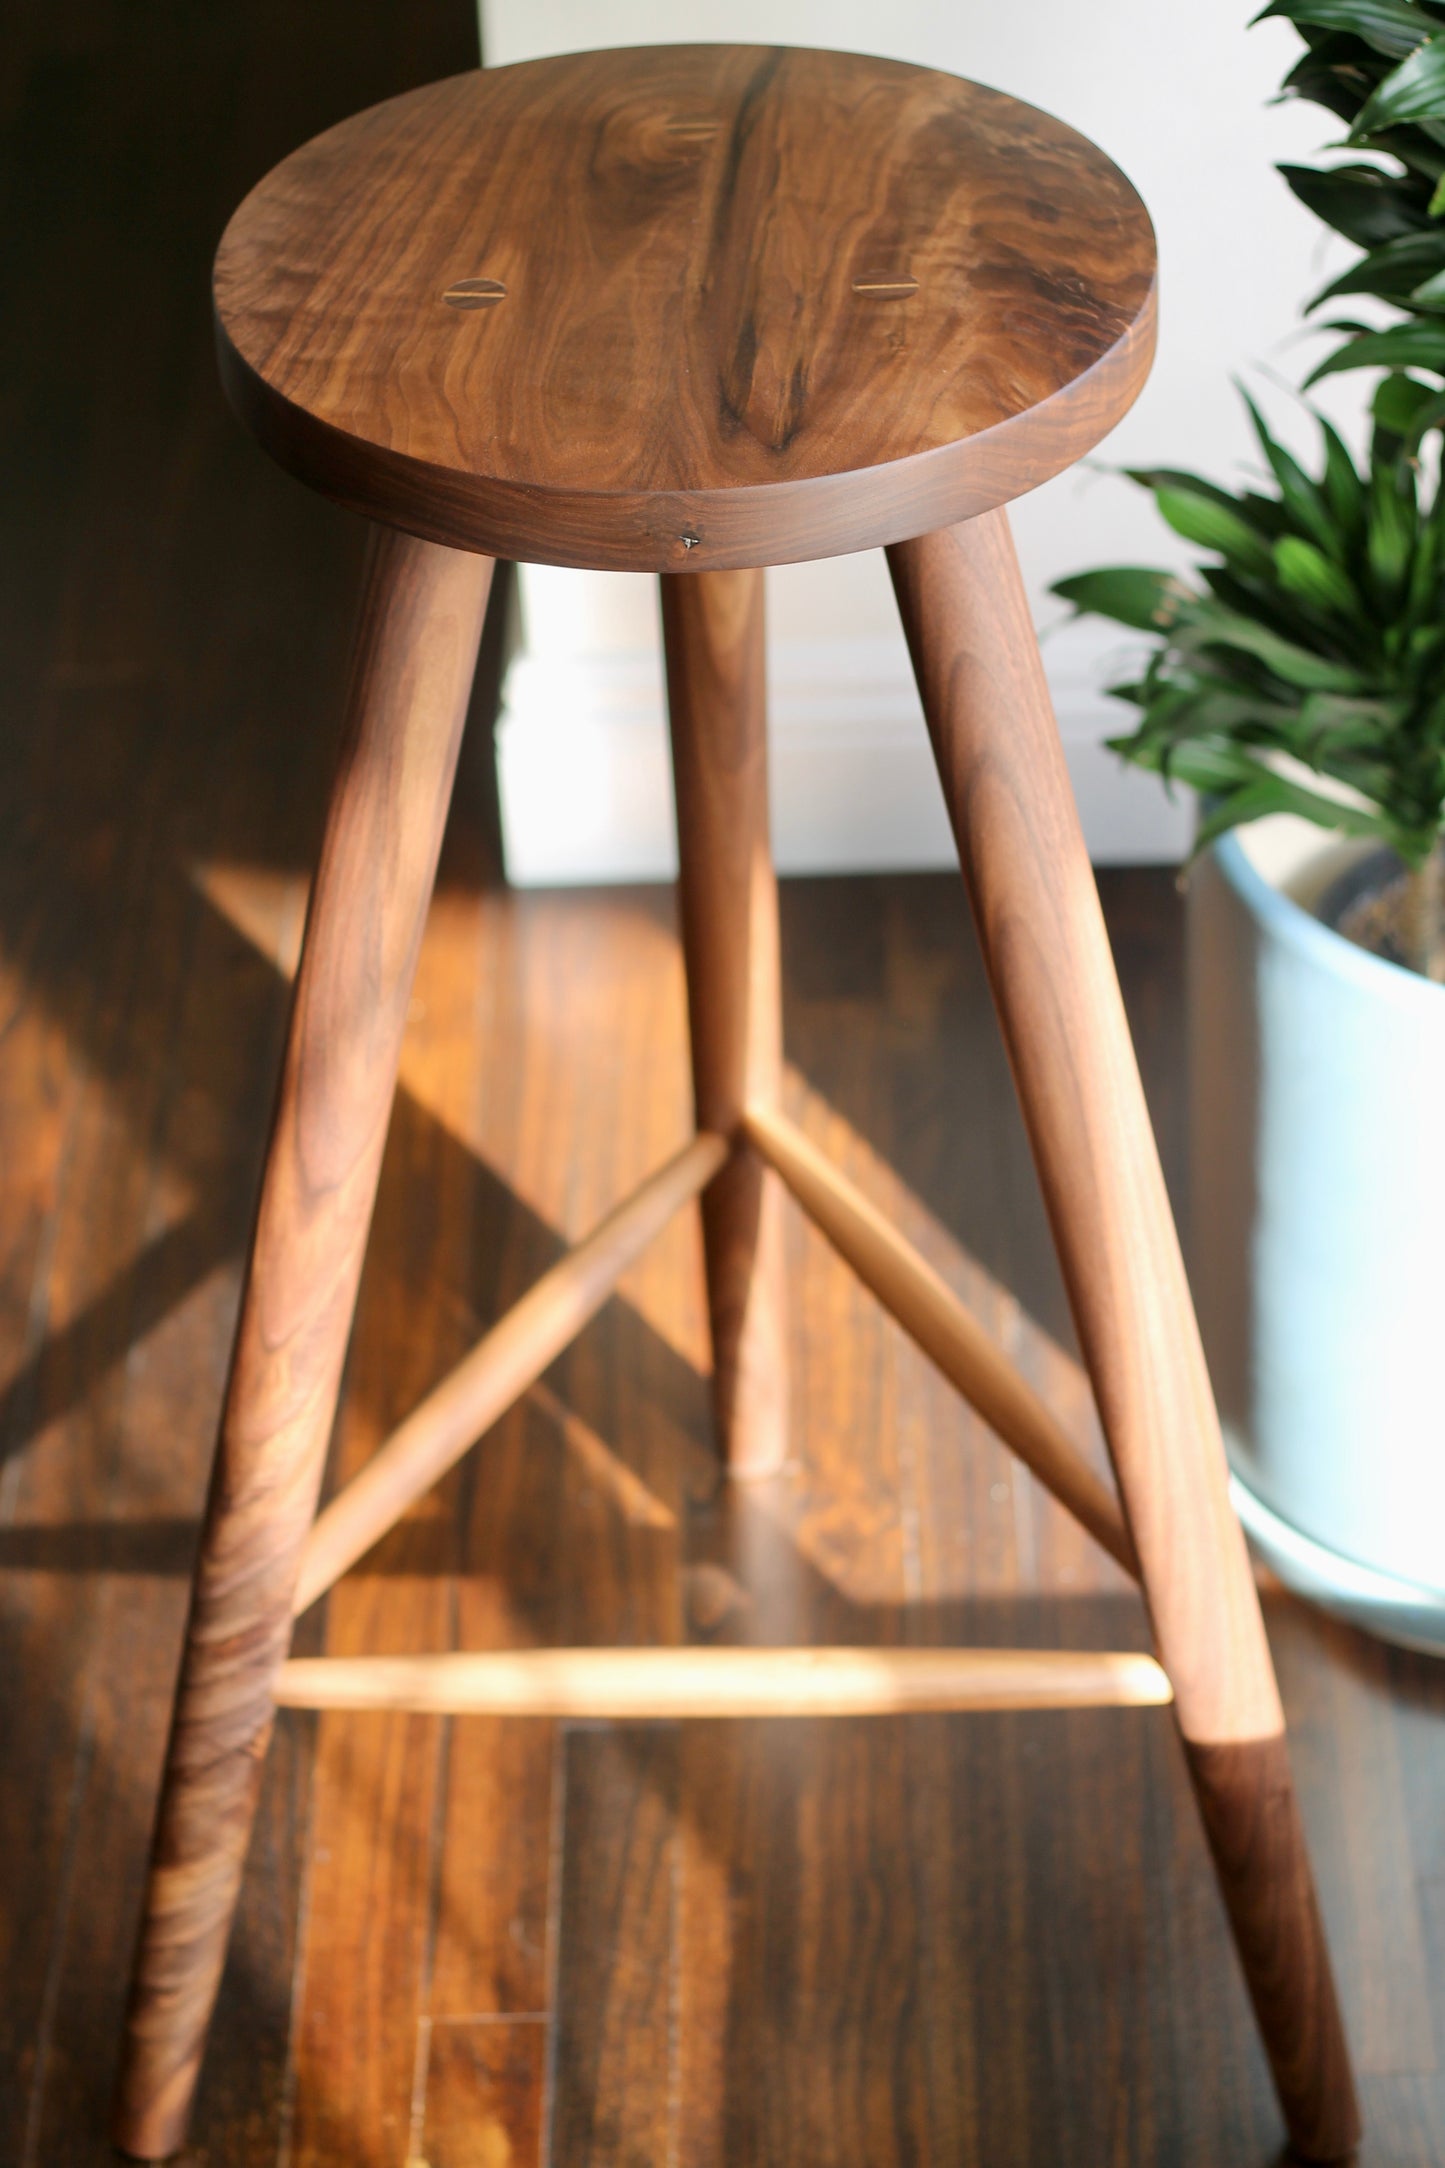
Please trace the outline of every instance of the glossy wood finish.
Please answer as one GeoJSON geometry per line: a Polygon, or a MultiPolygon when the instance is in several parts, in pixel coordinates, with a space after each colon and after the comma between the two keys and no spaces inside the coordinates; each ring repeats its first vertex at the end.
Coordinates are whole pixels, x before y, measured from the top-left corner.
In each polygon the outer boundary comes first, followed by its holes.
{"type": "Polygon", "coordinates": [[[404,1710],[616,1722],[878,1716],[923,1712],[1161,1706],[1173,1698],[1167,1677],[1153,1658],[1133,1653],[1018,1650],[897,1650],[818,1648],[551,1649],[504,1653],[294,1659],[283,1665],[275,1683],[277,1705],[359,1711],[404,1710]]]}
{"type": "Polygon", "coordinates": [[[183,2137],[241,1878],[273,1712],[272,1684],[289,1642],[292,1596],[321,1481],[386,1134],[410,989],[442,835],[490,582],[491,564],[391,534],[376,539],[364,588],[340,755],[316,878],[211,1487],[152,1855],[115,2122],[117,2144],[143,2159],[174,2153],[183,2137]]]}
{"type": "Polygon", "coordinates": [[[785,1116],[751,1107],[744,1118],[744,1131],[811,1219],[895,1319],[1028,1468],[1125,1570],[1137,1577],[1138,1566],[1116,1497],[1079,1455],[1066,1429],[939,1276],[785,1116]]]}
{"type": "MultiPolygon", "coordinates": [[[[782,1038],[778,908],[768,823],[764,593],[761,573],[744,571],[662,581],[661,596],[679,848],[679,910],[686,970],[696,1118],[699,1129],[733,1136],[746,1106],[772,1104],[781,1088],[782,1038]]],[[[752,1477],[773,1472],[785,1458],[788,1403],[787,1319],[779,1184],[744,1146],[703,1195],[703,1226],[713,1343],[714,1403],[721,1451],[732,1474],[752,1477]]]]}
{"type": "Polygon", "coordinates": [[[1293,2143],[1307,2159],[1344,2159],[1359,2135],[1349,2062],[1288,1765],[1282,1712],[1243,1539],[1229,1502],[1223,1449],[1189,1294],[1097,898],[1004,513],[893,550],[889,557],[949,811],[1069,1294],[1129,1522],[1160,1656],[1175,1688],[1177,1712],[1220,1879],[1293,2143]]]}
{"type": "Polygon", "coordinates": [[[223,377],[238,412],[281,464],[353,508],[439,540],[509,558],[638,570],[713,569],[823,557],[918,534],[1013,498],[1081,456],[1128,408],[1147,373],[1154,337],[1154,239],[1139,197],[1103,154],[1062,124],[997,92],[893,61],[781,48],[682,46],[576,55],[461,76],[357,116],[293,153],[251,193],[226,230],[214,272],[223,377]]]}
{"type": "Polygon", "coordinates": [[[606,1217],[587,1239],[555,1264],[404,1421],[357,1475],[318,1515],[307,1540],[292,1608],[299,1616],[400,1519],[522,1395],[599,1309],[624,1273],[679,1209],[719,1174],[730,1154],[723,1138],[704,1134],[696,1137],[606,1217]]]}

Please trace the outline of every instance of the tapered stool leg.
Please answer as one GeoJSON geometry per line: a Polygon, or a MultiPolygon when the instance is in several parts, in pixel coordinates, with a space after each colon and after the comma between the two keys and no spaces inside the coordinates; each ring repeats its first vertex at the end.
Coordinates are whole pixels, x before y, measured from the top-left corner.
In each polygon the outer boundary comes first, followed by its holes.
{"type": "MultiPolygon", "coordinates": [[[[731,1136],[746,1106],[775,1102],[781,1069],[781,1003],[777,894],[768,831],[763,575],[746,571],[667,576],[660,580],[679,840],[681,924],[687,979],[697,1126],[731,1136]]],[[[703,1195],[702,1212],[714,1365],[714,1392],[720,1448],[734,1475],[762,1475],[779,1466],[786,1451],[787,1389],[780,1184],[748,1147],[741,1147],[703,1195]]]]}
{"type": "Polygon", "coordinates": [[[1349,2156],[1359,2129],[1348,2056],[1287,1756],[1282,1710],[1243,1539],[1228,1500],[1225,1460],[1197,1328],[1100,911],[1005,515],[1001,511],[890,550],[890,565],[993,990],[1074,1314],[1138,1556],[1159,1654],[1175,1688],[1177,1715],[1210,1846],[1292,2141],[1305,2158],[1329,2162],[1349,2156]]]}
{"type": "Polygon", "coordinates": [[[146,2159],[163,2158],[181,2146],[223,1963],[273,1717],[272,1685],[289,1643],[293,1589],[323,1470],[389,1117],[410,990],[452,784],[491,572],[491,561],[378,531],[369,558],[340,755],[313,892],[204,1528],[142,1918],[114,2131],[121,2149],[146,2159]]]}

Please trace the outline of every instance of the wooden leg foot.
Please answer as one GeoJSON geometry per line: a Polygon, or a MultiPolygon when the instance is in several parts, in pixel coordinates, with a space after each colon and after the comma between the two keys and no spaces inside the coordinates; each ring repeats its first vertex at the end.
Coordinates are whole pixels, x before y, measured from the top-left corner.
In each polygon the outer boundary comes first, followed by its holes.
{"type": "Polygon", "coordinates": [[[385,1138],[416,957],[435,871],[490,579],[491,563],[388,532],[375,536],[369,561],[338,766],[313,893],[204,1527],[144,1904],[114,2126],[118,2147],[142,2160],[165,2159],[182,2145],[242,1874],[273,1713],[273,1682],[287,1651],[294,1588],[323,1470],[385,1138]]]}
{"type": "MultiPolygon", "coordinates": [[[[757,571],[670,575],[661,584],[680,857],[679,898],[687,979],[697,1127],[733,1136],[746,1106],[776,1102],[781,1074],[781,1001],[777,895],[768,835],[763,578],[757,571]]],[[[780,1184],[745,1144],[703,1194],[702,1207],[719,1439],[730,1473],[754,1477],[775,1471],[786,1454],[787,1380],[780,1184]]]]}
{"type": "Polygon", "coordinates": [[[1184,1739],[1185,1752],[1220,1885],[1295,2154],[1306,2162],[1334,2163],[1354,2159],[1360,2136],[1359,2115],[1285,1737],[1211,1744],[1184,1739]]]}
{"type": "Polygon", "coordinates": [[[1229,1503],[1222,1444],[1192,1307],[1097,898],[1005,516],[1000,511],[889,551],[892,572],[979,934],[1075,1318],[1134,1542],[1160,1657],[1175,1689],[1176,1710],[1220,1884],[1293,2144],[1309,2160],[1347,2159],[1360,2133],[1348,2055],[1289,1766],[1279,1697],[1243,1539],[1229,1503]]]}

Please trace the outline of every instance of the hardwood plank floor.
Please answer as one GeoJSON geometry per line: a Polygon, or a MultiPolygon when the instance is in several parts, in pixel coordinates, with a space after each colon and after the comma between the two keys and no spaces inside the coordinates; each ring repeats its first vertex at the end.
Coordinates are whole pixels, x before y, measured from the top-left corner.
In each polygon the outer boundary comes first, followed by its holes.
{"type": "MultiPolygon", "coordinates": [[[[224,214],[277,155],[341,114],[474,58],[470,0],[216,10],[175,0],[27,0],[0,46],[0,254],[8,306],[0,377],[0,1779],[0,2164],[80,2168],[109,2159],[104,2122],[170,1687],[309,866],[339,707],[359,530],[270,470],[221,408],[210,351],[205,272],[224,214]]],[[[188,2157],[221,2168],[426,2161],[434,2168],[1032,2165],[1264,2168],[1278,2144],[1275,2116],[1167,1716],[1139,1713],[627,1728],[289,1715],[280,1724],[188,2157]]],[[[699,1640],[1142,1644],[1139,1605],[1120,1575],[1028,1483],[793,1213],[788,1220],[794,1456],[768,1484],[726,1489],[711,1455],[697,1215],[674,1224],[568,1355],[300,1632],[301,1647],[347,1649],[699,1640]]],[[[350,1468],[495,1315],[687,1132],[684,994],[670,896],[653,890],[513,897],[498,883],[483,684],[422,963],[333,1466],[350,1468]]],[[[784,884],[788,1107],[982,1314],[1095,1455],[1099,1446],[957,883],[929,877],[784,884]]],[[[1267,1610],[1361,2074],[1374,2168],[1426,2168],[1445,2159],[1445,1669],[1374,1644],[1271,1593],[1267,1610]]],[[[1168,1169],[1181,1168],[1180,905],[1167,875],[1107,875],[1104,894],[1168,1169]]]]}

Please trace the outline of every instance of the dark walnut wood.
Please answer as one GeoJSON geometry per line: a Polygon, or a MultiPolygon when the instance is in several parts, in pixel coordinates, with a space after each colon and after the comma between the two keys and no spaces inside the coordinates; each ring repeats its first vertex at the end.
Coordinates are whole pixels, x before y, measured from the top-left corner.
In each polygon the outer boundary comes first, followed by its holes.
{"type": "Polygon", "coordinates": [[[343,736],[313,893],[215,1461],[150,1864],[114,2124],[118,2147],[142,2159],[166,2158],[182,2144],[235,1908],[274,1714],[272,1686],[290,1640],[293,1596],[322,1478],[387,1129],[411,986],[445,820],[493,567],[400,535],[376,535],[362,601],[343,736]]]}
{"type": "MultiPolygon", "coordinates": [[[[782,1079],[782,1007],[777,888],[771,860],[768,814],[764,581],[757,570],[660,583],[679,850],[678,898],[687,986],[697,1127],[733,1137],[747,1106],[776,1104],[782,1079]]],[[[713,1395],[719,1446],[733,1475],[756,1477],[775,1472],[786,1456],[788,1399],[787,1316],[780,1184],[742,1140],[702,1197],[702,1213],[713,1358],[713,1395]]]]}
{"type": "Polygon", "coordinates": [[[838,554],[917,535],[1012,499],[1076,460],[1120,418],[1145,380],[1154,340],[1154,240],[1146,212],[1124,175],[1076,132],[1017,100],[936,71],[852,55],[770,48],[689,46],[577,55],[458,76],[359,114],[293,153],[253,190],[227,227],[214,268],[222,373],[236,408],[281,464],[354,509],[429,538],[514,559],[639,570],[739,567],[838,554]]]}
{"type": "Polygon", "coordinates": [[[1158,1652],[1175,1689],[1176,1710],[1223,1894],[1294,2148],[1309,2161],[1344,2160],[1360,2136],[1349,2059],[1289,1766],[1280,1701],[1243,1537],[1228,1498],[1224,1450],[1188,1288],[1102,916],[1004,512],[890,550],[890,564],[981,944],[1070,1299],[1138,1559],[1158,1652]]]}

